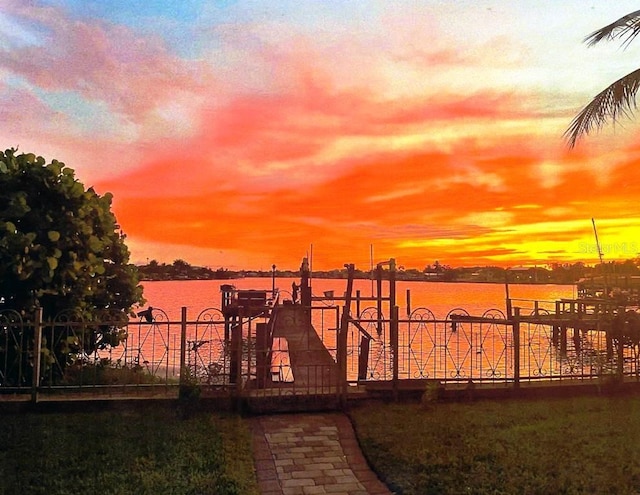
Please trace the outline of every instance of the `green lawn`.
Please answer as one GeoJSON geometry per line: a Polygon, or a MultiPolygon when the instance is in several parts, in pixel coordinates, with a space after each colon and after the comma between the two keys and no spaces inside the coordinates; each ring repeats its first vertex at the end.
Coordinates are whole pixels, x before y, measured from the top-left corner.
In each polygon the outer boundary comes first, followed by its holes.
{"type": "Polygon", "coordinates": [[[363,451],[383,480],[397,492],[405,495],[416,494],[635,494],[640,492],[640,397],[600,397],[533,400],[483,401],[462,403],[404,404],[379,404],[356,408],[352,414],[363,451]]]}
{"type": "Polygon", "coordinates": [[[250,433],[240,417],[201,413],[185,420],[178,419],[172,408],[150,407],[148,412],[104,412],[53,414],[13,414],[0,416],[0,494],[23,494],[72,495],[93,493],[108,494],[199,494],[258,494],[253,467],[250,433]]]}

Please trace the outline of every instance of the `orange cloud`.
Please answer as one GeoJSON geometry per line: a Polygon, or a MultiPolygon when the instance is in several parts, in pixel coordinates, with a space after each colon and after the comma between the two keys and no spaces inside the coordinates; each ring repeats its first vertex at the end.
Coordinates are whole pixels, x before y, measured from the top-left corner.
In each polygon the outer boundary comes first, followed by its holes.
{"type": "MultiPolygon", "coordinates": [[[[626,143],[620,152],[608,155],[594,145],[566,151],[560,137],[570,115],[544,93],[503,82],[493,85],[497,69],[518,70],[523,53],[512,56],[443,45],[434,33],[389,33],[386,50],[372,50],[370,41],[380,39],[372,32],[353,38],[335,33],[327,40],[284,30],[273,33],[265,26],[221,26],[227,46],[219,58],[189,62],[172,53],[161,40],[142,36],[124,27],[97,21],[68,19],[60,9],[12,4],[12,12],[42,27],[52,50],[29,44],[11,52],[2,65],[24,83],[22,87],[1,86],[0,92],[18,98],[0,109],[0,116],[24,140],[30,139],[23,126],[37,127],[41,139],[76,157],[99,191],[113,191],[116,216],[135,246],[171,246],[169,260],[197,249],[203,258],[192,262],[216,265],[219,253],[234,257],[236,266],[258,258],[295,268],[312,243],[320,261],[316,268],[333,268],[352,261],[366,266],[372,243],[378,258],[396,257],[407,267],[421,267],[436,259],[449,264],[514,264],[586,256],[579,248],[590,239],[590,217],[602,218],[606,235],[629,235],[638,216],[638,143],[626,143]],[[102,129],[88,133],[74,118],[76,98],[101,114],[102,129]],[[49,99],[62,91],[71,93],[70,107],[58,112],[49,99]],[[630,224],[615,223],[622,217],[630,224]]],[[[389,12],[389,26],[401,25],[401,19],[389,12]]],[[[499,46],[494,38],[480,46],[499,46]]]]}

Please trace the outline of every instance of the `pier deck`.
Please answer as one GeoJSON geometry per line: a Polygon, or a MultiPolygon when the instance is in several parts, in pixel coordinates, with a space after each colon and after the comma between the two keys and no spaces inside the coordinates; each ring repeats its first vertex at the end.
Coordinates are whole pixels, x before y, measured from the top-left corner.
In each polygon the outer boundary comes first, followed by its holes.
{"type": "Polygon", "coordinates": [[[307,388],[311,388],[335,386],[338,382],[338,368],[334,359],[323,343],[315,330],[309,321],[308,308],[297,305],[286,305],[278,307],[278,315],[273,332],[273,338],[283,338],[287,340],[290,363],[293,375],[293,381],[296,386],[303,386],[307,388]]]}

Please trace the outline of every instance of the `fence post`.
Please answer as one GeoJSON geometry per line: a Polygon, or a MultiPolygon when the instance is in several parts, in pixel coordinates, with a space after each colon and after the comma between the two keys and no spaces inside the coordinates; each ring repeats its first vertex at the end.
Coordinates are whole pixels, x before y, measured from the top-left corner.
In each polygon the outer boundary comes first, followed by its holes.
{"type": "Polygon", "coordinates": [[[520,308],[516,307],[512,309],[514,312],[512,322],[513,320],[513,331],[514,353],[514,388],[517,389],[520,387],[520,308]]]}
{"type": "Polygon", "coordinates": [[[236,377],[235,384],[235,388],[237,404],[237,410],[240,411],[242,407],[242,396],[243,382],[242,375],[243,343],[243,334],[242,336],[244,321],[244,307],[239,307],[238,325],[232,330],[232,353],[235,353],[235,373],[236,377]]]}
{"type": "Polygon", "coordinates": [[[186,368],[186,347],[187,317],[187,308],[183,306],[181,309],[181,326],[180,349],[180,376],[179,381],[180,385],[184,385],[186,383],[188,370],[186,368]]]}
{"type": "Polygon", "coordinates": [[[347,340],[352,300],[353,283],[354,277],[355,265],[349,264],[345,265],[348,277],[347,282],[347,287],[345,293],[345,304],[343,308],[338,336],[337,347],[337,361],[339,373],[339,381],[337,389],[340,396],[340,400],[343,406],[346,400],[347,388],[347,340]]]}
{"type": "Polygon", "coordinates": [[[35,312],[34,327],[34,341],[33,364],[32,389],[31,398],[32,402],[37,402],[38,396],[38,391],[40,384],[41,362],[41,348],[42,342],[43,320],[43,308],[39,307],[35,312]]]}
{"type": "Polygon", "coordinates": [[[399,338],[398,334],[399,316],[399,307],[394,305],[391,309],[390,334],[390,342],[393,358],[392,384],[394,401],[398,401],[398,390],[399,368],[399,338]]]}

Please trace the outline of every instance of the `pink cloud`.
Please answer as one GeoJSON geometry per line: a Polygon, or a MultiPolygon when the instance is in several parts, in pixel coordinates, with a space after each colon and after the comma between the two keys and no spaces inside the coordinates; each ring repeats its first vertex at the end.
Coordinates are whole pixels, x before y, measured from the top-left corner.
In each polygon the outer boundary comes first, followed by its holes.
{"type": "Polygon", "coordinates": [[[3,55],[3,66],[14,74],[23,78],[45,91],[73,91],[92,101],[104,101],[115,112],[132,116],[137,120],[160,103],[171,98],[177,92],[195,92],[212,83],[204,66],[195,62],[187,62],[169,53],[161,38],[138,37],[128,28],[94,20],[81,20],[69,18],[64,11],[56,8],[13,4],[12,13],[20,19],[36,25],[43,45],[29,45],[16,48],[3,55]]]}

